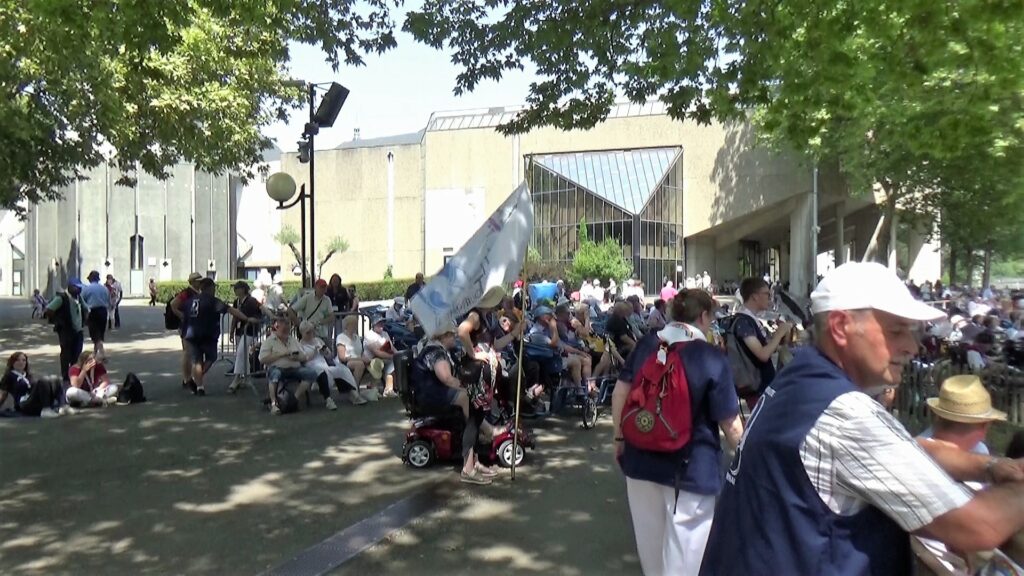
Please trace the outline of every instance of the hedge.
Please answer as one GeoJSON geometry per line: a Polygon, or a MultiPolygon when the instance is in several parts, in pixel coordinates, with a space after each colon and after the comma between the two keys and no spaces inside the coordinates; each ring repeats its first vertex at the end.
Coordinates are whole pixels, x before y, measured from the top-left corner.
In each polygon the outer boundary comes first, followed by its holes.
{"type": "MultiPolygon", "coordinates": [[[[350,288],[354,287],[357,295],[361,301],[387,300],[404,294],[408,286],[412,283],[414,279],[388,279],[374,282],[346,284],[350,288]]],[[[157,299],[161,302],[168,301],[187,287],[187,281],[179,281],[157,282],[157,299]]],[[[238,280],[221,280],[217,282],[216,294],[218,298],[229,302],[234,299],[232,285],[238,280]]],[[[301,281],[284,281],[282,285],[285,300],[289,301],[301,291],[301,281]]],[[[248,283],[252,286],[252,282],[248,283]]]]}

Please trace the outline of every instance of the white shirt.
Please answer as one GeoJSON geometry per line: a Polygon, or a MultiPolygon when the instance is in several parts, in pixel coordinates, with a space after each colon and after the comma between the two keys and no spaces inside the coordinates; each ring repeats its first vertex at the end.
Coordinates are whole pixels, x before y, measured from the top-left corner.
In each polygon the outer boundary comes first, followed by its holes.
{"type": "Polygon", "coordinates": [[[394,320],[399,321],[403,319],[404,313],[402,308],[395,308],[395,306],[390,306],[387,310],[384,317],[388,320],[394,320]]]}
{"type": "Polygon", "coordinates": [[[808,433],[801,448],[801,457],[807,476],[824,503],[837,515],[854,515],[869,505],[879,509],[908,532],[916,531],[947,512],[964,506],[971,498],[967,490],[957,483],[925,453],[897,420],[878,403],[861,391],[842,394],[831,403],[808,433]]]}
{"type": "Polygon", "coordinates": [[[365,344],[364,342],[365,351],[364,353],[368,359],[372,359],[373,355],[371,351],[379,348],[390,342],[390,338],[386,332],[382,334],[377,334],[375,331],[371,330],[364,335],[365,344]]]}
{"type": "Polygon", "coordinates": [[[345,347],[346,357],[341,360],[360,359],[364,357],[364,349],[363,338],[359,337],[358,334],[354,336],[350,336],[344,332],[340,332],[336,339],[336,344],[341,345],[345,347]]]}

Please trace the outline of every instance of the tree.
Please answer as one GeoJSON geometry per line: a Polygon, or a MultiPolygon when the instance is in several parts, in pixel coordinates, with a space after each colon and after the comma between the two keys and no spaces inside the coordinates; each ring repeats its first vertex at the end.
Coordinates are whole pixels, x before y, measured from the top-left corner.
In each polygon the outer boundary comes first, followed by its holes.
{"type": "MultiPolygon", "coordinates": [[[[289,248],[295,259],[295,261],[301,265],[303,261],[301,254],[301,249],[296,245],[301,242],[301,238],[294,228],[290,225],[285,224],[281,226],[280,230],[273,238],[278,244],[289,248]]],[[[321,278],[323,266],[336,254],[342,254],[349,249],[349,243],[342,237],[336,235],[330,239],[320,252],[324,255],[319,260],[316,269],[316,277],[321,278]]],[[[311,269],[308,260],[307,262],[307,269],[311,269]]]]}
{"type": "Polygon", "coordinates": [[[581,221],[578,227],[578,247],[567,273],[569,283],[573,286],[579,286],[584,279],[603,278],[626,278],[632,271],[632,264],[624,257],[622,248],[617,239],[607,238],[598,244],[589,239],[585,221],[581,221]]]}
{"type": "MultiPolygon", "coordinates": [[[[506,0],[430,0],[408,16],[404,27],[423,43],[453,51],[452,61],[462,67],[455,86],[456,94],[473,90],[478,83],[532,63],[543,79],[531,85],[527,109],[499,130],[517,134],[537,127],[588,128],[605,119],[616,95],[623,94],[635,103],[658,99],[665,103],[671,117],[702,122],[753,117],[767,143],[805,155],[810,161],[838,165],[854,192],[867,193],[877,184],[885,195],[886,229],[903,203],[941,178],[958,178],[943,166],[967,164],[982,155],[993,163],[1021,165],[1019,153],[1024,136],[1024,3],[969,0],[954,3],[889,0],[842,2],[745,0],[641,2],[555,0],[529,3],[506,0]]],[[[947,181],[942,189],[962,188],[947,181]]]]}
{"type": "Polygon", "coordinates": [[[395,45],[390,8],[399,0],[271,0],[257,3],[216,0],[137,1],[93,0],[86,2],[0,0],[0,119],[0,148],[6,152],[0,163],[0,207],[14,209],[20,200],[35,202],[58,198],[60,188],[103,161],[114,161],[129,182],[139,169],[164,178],[168,167],[183,159],[210,173],[230,170],[247,177],[269,143],[261,129],[304,102],[302,89],[285,86],[290,41],[319,46],[335,71],[341,62],[360,66],[363,53],[382,52],[395,45]]]}

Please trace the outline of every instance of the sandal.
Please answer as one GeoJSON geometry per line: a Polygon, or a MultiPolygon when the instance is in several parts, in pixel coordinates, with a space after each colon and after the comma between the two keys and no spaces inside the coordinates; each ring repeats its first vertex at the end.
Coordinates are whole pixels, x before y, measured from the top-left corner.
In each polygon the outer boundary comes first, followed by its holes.
{"type": "Polygon", "coordinates": [[[491,479],[486,477],[474,470],[474,472],[469,474],[462,472],[460,475],[460,481],[467,484],[486,485],[491,485],[491,479]]]}

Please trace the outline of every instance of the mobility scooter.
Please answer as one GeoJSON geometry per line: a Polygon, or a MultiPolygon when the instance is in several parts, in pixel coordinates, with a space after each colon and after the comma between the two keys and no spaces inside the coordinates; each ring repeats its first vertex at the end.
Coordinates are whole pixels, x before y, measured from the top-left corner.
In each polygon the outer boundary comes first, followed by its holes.
{"type": "MultiPolygon", "coordinates": [[[[461,443],[465,424],[461,410],[457,407],[447,407],[442,410],[424,410],[417,405],[414,391],[416,387],[410,380],[411,374],[412,350],[405,350],[395,355],[395,384],[412,423],[406,435],[401,458],[405,463],[414,468],[426,468],[438,461],[451,461],[461,459],[462,448],[461,443]]],[[[518,444],[514,445],[511,426],[500,424],[492,442],[477,444],[476,449],[481,459],[487,462],[496,462],[505,467],[510,467],[514,461],[517,466],[523,461],[526,448],[535,448],[535,438],[528,430],[520,428],[518,434],[518,444]]]]}

